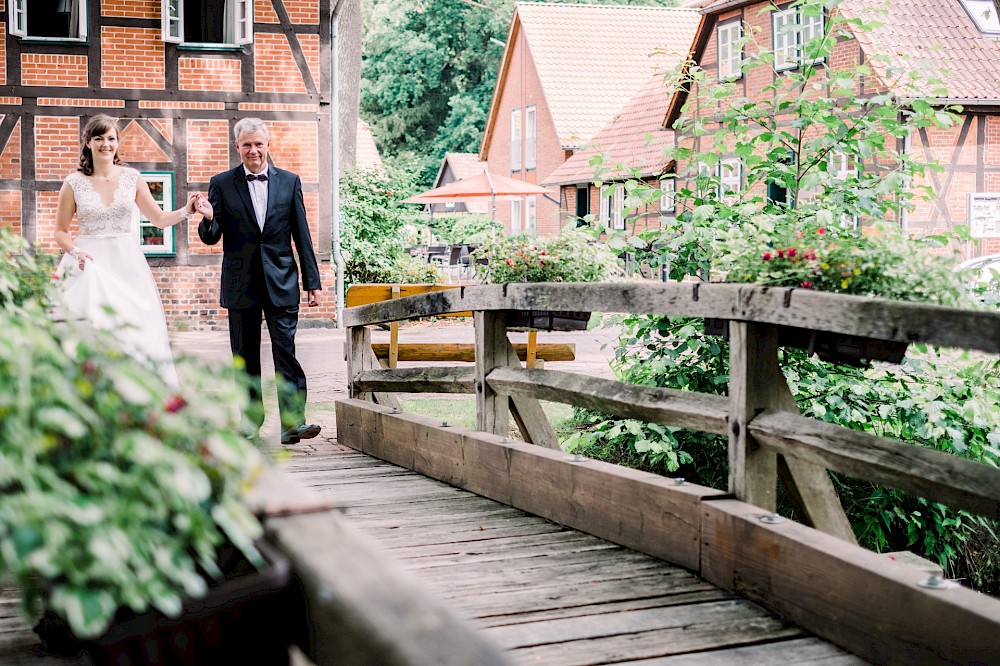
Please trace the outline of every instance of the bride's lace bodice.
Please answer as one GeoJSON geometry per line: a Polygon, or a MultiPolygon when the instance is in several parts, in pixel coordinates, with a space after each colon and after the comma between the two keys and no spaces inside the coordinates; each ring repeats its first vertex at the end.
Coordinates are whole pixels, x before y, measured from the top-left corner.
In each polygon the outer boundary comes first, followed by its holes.
{"type": "Polygon", "coordinates": [[[79,224],[79,236],[92,236],[130,233],[134,213],[138,172],[130,168],[123,168],[110,205],[105,205],[100,196],[93,188],[91,179],[78,172],[71,173],[66,179],[73,190],[77,209],[76,214],[79,224]]]}

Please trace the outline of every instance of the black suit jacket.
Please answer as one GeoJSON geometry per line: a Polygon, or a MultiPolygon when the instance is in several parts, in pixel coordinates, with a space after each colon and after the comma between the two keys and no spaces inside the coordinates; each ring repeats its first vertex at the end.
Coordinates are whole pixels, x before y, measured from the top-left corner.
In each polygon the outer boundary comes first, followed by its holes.
{"type": "Polygon", "coordinates": [[[270,300],[275,306],[286,307],[299,304],[300,299],[298,268],[292,250],[293,239],[301,262],[302,286],[306,291],[321,289],[321,282],[307,221],[300,178],[295,174],[269,165],[267,210],[263,230],[258,227],[243,164],[215,176],[210,181],[208,196],[214,210],[213,220],[203,219],[199,225],[199,238],[209,246],[223,240],[223,257],[221,279],[221,307],[239,309],[264,305],[261,289],[265,289],[270,300]]]}

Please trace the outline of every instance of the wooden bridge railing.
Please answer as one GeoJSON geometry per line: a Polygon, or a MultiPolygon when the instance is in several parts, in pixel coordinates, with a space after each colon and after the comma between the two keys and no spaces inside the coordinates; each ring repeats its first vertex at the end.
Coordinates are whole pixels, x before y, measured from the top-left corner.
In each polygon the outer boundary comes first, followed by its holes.
{"type": "Polygon", "coordinates": [[[833,470],[1000,520],[1000,470],[948,454],[801,416],[782,374],[776,350],[791,336],[802,335],[818,348],[817,337],[838,336],[861,351],[916,342],[1000,354],[1000,314],[793,289],[723,284],[529,284],[466,287],[346,309],[350,400],[338,404],[338,431],[342,442],[501,501],[693,569],[715,584],[741,591],[831,641],[878,663],[972,663],[986,655],[986,664],[1000,659],[992,639],[1000,630],[1000,602],[957,586],[940,585],[921,590],[909,573],[858,547],[827,470],[833,470]],[[557,371],[522,368],[507,338],[507,315],[514,310],[682,315],[726,320],[730,342],[730,378],[727,397],[640,386],[557,371]],[[580,464],[559,452],[558,440],[538,400],[557,401],[625,417],[729,436],[729,495],[599,463],[580,464]],[[475,313],[476,367],[429,367],[381,369],[371,349],[370,325],[462,311],[475,313]],[[400,413],[394,392],[466,392],[476,394],[478,433],[443,427],[429,419],[400,413]],[[801,522],[820,532],[786,521],[778,530],[771,524],[779,479],[785,486],[801,522]],[[527,446],[508,439],[509,416],[513,416],[527,446]]]}

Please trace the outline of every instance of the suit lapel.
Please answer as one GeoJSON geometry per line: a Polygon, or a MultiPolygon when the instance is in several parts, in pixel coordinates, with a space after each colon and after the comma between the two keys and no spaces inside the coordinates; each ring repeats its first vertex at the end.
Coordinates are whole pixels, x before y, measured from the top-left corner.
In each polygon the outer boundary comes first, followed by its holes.
{"type": "Polygon", "coordinates": [[[248,224],[256,234],[260,234],[261,230],[257,223],[257,220],[243,166],[241,165],[233,171],[234,185],[246,207],[248,224]]]}
{"type": "Polygon", "coordinates": [[[265,215],[265,226],[270,218],[273,210],[276,198],[276,194],[280,185],[280,179],[278,170],[274,166],[269,166],[267,170],[268,178],[268,193],[266,210],[265,215]]]}

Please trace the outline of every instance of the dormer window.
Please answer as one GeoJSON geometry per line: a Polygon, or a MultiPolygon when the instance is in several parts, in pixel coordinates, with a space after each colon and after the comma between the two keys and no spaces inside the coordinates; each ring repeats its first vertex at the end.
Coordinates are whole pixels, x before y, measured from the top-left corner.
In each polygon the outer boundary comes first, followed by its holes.
{"type": "Polygon", "coordinates": [[[162,33],[164,41],[188,45],[203,46],[238,46],[253,42],[253,0],[162,0],[162,33]]]}
{"type": "Polygon", "coordinates": [[[1000,17],[992,0],[960,0],[963,7],[974,21],[978,29],[984,34],[996,36],[1000,36],[1000,17]]]}
{"type": "Polygon", "coordinates": [[[84,41],[87,37],[87,3],[83,0],[31,0],[29,12],[28,0],[8,0],[9,34],[27,39],[70,41],[84,41]]]}

